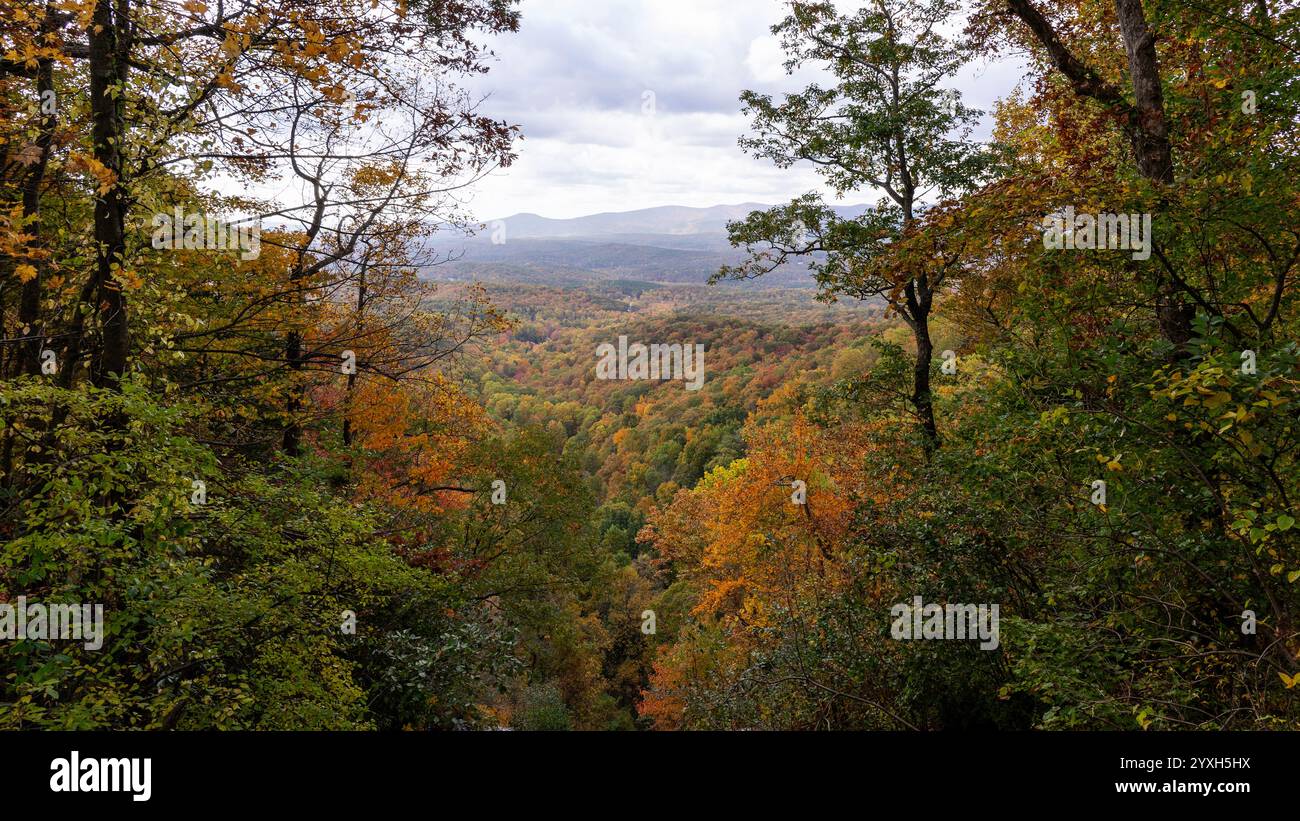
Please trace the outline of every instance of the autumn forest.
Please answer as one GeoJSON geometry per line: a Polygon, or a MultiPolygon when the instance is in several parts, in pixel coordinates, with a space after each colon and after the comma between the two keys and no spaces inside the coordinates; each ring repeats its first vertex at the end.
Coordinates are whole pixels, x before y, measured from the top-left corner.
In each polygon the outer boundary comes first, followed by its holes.
{"type": "MultiPolygon", "coordinates": [[[[728,148],[794,195],[773,203],[564,222],[482,213],[470,194],[528,161],[534,124],[543,140],[561,125],[502,117],[478,85],[510,65],[509,43],[530,27],[531,0],[0,0],[0,730],[1300,730],[1300,6],[1292,0],[785,0],[765,27],[784,86],[722,88],[744,121],[728,148]],[[971,100],[965,72],[989,59],[1020,60],[1017,81],[989,107],[971,100]]],[[[672,93],[643,98],[629,89],[631,117],[672,110],[672,93]]]]}

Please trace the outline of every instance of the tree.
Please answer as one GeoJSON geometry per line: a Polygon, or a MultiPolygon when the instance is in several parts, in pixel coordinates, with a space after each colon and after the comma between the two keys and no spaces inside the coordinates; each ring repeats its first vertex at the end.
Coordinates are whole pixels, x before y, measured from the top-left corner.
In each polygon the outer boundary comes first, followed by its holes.
{"type": "Polygon", "coordinates": [[[1023,27],[1005,34],[1015,42],[1027,40],[1079,98],[1101,106],[1118,123],[1129,144],[1131,161],[1151,189],[1147,207],[1172,223],[1157,243],[1153,271],[1132,270],[1138,277],[1150,280],[1156,324],[1179,358],[1187,357],[1198,310],[1218,318],[1234,341],[1244,345],[1269,334],[1285,293],[1287,279],[1300,260],[1300,234],[1286,230],[1287,218],[1265,212],[1250,202],[1250,227],[1211,212],[1175,184],[1178,177],[1192,181],[1206,171],[1206,161],[1238,168],[1236,175],[1216,168],[1216,182],[1247,180],[1246,202],[1265,193],[1249,191],[1252,181],[1282,174],[1291,153],[1274,140],[1276,129],[1294,133],[1294,90],[1272,83],[1296,57],[1292,31],[1295,10],[1249,0],[1228,3],[1215,10],[1194,6],[1172,8],[1141,0],[1115,0],[1112,14],[1095,14],[1090,7],[1068,0],[1048,3],[1046,12],[1036,0],[1008,0],[985,13],[989,17],[1009,17],[1023,27]],[[1257,316],[1238,294],[1223,293],[1232,284],[1219,279],[1200,253],[1180,253],[1180,246],[1214,247],[1224,242],[1255,244],[1254,252],[1268,254],[1272,288],[1262,313],[1257,316]],[[1235,116],[1204,115],[1209,81],[1219,90],[1232,85],[1231,107],[1240,109],[1235,116]],[[1207,62],[1202,40],[1204,30],[1220,29],[1224,43],[1232,43],[1232,57],[1207,62]],[[1077,20],[1087,20],[1086,34],[1072,38],[1063,31],[1077,20]],[[1185,82],[1171,82],[1161,63],[1187,72],[1185,82]],[[1110,37],[1123,44],[1124,56],[1118,60],[1104,43],[1110,37]],[[1208,152],[1215,139],[1229,141],[1235,151],[1208,152]],[[1262,109],[1243,100],[1266,92],[1262,109]],[[1241,65],[1236,77],[1225,74],[1228,63],[1241,65]],[[1272,124],[1258,129],[1248,127],[1254,118],[1272,124]]]}
{"type": "Polygon", "coordinates": [[[749,90],[741,96],[757,133],[740,141],[747,150],[784,168],[805,160],[813,164],[838,197],[870,187],[885,192],[882,201],[856,218],[824,204],[815,193],[728,225],[730,240],[752,252],[744,265],[723,268],[713,279],[748,279],[771,272],[792,257],[812,258],[809,265],[827,297],[882,298],[911,328],[916,346],[911,402],[929,451],[939,444],[930,381],[933,351],[929,322],[936,295],[959,275],[964,243],[949,232],[921,230],[927,219],[926,196],[957,194],[979,182],[991,166],[992,154],[967,138],[980,113],[964,106],[955,91],[939,87],[970,58],[969,46],[941,35],[937,29],[961,9],[957,0],[876,0],[852,15],[840,15],[832,3],[794,1],[789,15],[771,30],[782,39],[788,71],[812,63],[831,72],[837,83],[826,89],[815,83],[779,102],[749,90]]]}

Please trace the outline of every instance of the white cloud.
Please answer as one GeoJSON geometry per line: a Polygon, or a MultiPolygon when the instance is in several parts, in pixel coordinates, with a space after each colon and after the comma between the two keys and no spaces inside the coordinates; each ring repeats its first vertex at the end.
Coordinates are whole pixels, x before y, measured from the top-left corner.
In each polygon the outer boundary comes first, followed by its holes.
{"type": "MultiPolygon", "coordinates": [[[[474,189],[470,206],[480,218],[491,219],[525,211],[558,218],[671,204],[700,206],[745,201],[779,202],[811,190],[825,191],[810,168],[782,170],[743,154],[736,141],[749,125],[740,111],[739,95],[746,87],[773,94],[799,89],[818,75],[815,69],[805,67],[788,77],[783,66],[784,54],[769,28],[784,16],[784,2],[775,0],[523,0],[521,32],[494,41],[500,60],[474,87],[492,94],[484,112],[520,124],[526,137],[518,146],[519,159],[512,168],[493,175],[474,189]],[[654,92],[654,116],[642,115],[642,93],[654,92]]],[[[989,108],[993,99],[1008,92],[1020,76],[1018,68],[998,63],[972,68],[955,82],[976,106],[989,108]]],[[[874,200],[874,194],[862,191],[853,201],[874,200]]]]}
{"type": "MultiPolygon", "coordinates": [[[[525,138],[517,144],[518,161],[460,194],[478,219],[488,220],[528,211],[558,218],[671,204],[699,206],[741,202],[780,202],[814,189],[827,193],[810,167],[781,170],[746,155],[736,143],[750,125],[740,110],[739,95],[745,88],[776,95],[801,88],[820,74],[809,66],[786,75],[780,45],[769,29],[785,14],[783,0],[523,0],[521,32],[492,39],[489,44],[497,56],[488,74],[471,79],[470,90],[487,98],[479,112],[521,126],[525,138]],[[654,116],[643,114],[643,93],[654,92],[654,116]]],[[[1024,75],[1019,63],[1002,61],[971,65],[954,81],[970,105],[987,110],[1024,75]]],[[[849,195],[854,203],[876,199],[872,191],[849,195]]],[[[988,137],[988,120],[975,136],[988,137]]]]}
{"type": "Polygon", "coordinates": [[[785,55],[776,36],[766,35],[754,39],[750,44],[745,59],[745,64],[752,78],[761,83],[778,83],[787,75],[784,66],[785,55]]]}

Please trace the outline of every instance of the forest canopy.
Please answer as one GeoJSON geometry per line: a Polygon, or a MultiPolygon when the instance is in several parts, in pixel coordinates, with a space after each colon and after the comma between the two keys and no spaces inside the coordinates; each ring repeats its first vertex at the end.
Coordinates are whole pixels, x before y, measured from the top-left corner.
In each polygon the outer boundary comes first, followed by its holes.
{"type": "Polygon", "coordinates": [[[749,126],[737,148],[781,173],[814,168],[824,187],[732,220],[726,237],[744,259],[715,269],[710,286],[580,276],[440,278],[436,234],[476,229],[462,194],[515,161],[531,125],[494,117],[472,83],[496,65],[495,45],[529,23],[512,0],[0,0],[0,605],[0,729],[1299,729],[1300,627],[1297,286],[1300,254],[1300,7],[1292,0],[869,0],[856,4],[791,0],[771,30],[792,76],[821,78],[784,95],[734,89],[749,126]],[[699,384],[603,377],[596,352],[622,338],[704,352],[699,384]],[[101,646],[14,629],[17,601],[103,607],[101,646]],[[988,112],[967,102],[952,79],[987,55],[1019,55],[1029,74],[988,112]],[[933,640],[921,604],[996,622],[997,640],[933,640]],[[808,288],[752,288],[750,282],[796,262],[808,269],[808,288]]]}

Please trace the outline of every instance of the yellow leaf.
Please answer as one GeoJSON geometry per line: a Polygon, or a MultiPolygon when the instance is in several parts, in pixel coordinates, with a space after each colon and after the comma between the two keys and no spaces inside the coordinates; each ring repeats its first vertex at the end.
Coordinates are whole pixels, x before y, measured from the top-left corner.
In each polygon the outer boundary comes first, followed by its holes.
{"type": "Polygon", "coordinates": [[[71,167],[76,170],[84,170],[96,179],[99,184],[96,191],[101,195],[106,194],[117,183],[117,175],[95,158],[79,153],[72,155],[70,163],[71,167]]]}
{"type": "Polygon", "coordinates": [[[1221,391],[1215,393],[1204,400],[1204,404],[1207,409],[1214,410],[1224,405],[1232,399],[1231,393],[1221,391]]]}
{"type": "Polygon", "coordinates": [[[15,272],[20,282],[25,283],[29,282],[37,276],[37,271],[35,267],[29,264],[23,264],[16,267],[15,272]]]}

